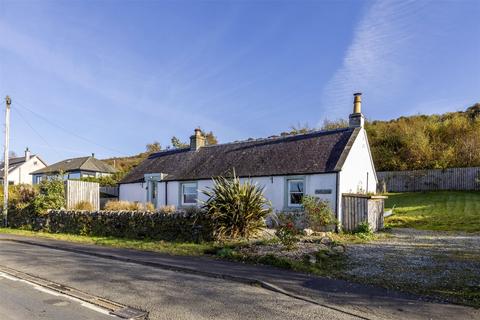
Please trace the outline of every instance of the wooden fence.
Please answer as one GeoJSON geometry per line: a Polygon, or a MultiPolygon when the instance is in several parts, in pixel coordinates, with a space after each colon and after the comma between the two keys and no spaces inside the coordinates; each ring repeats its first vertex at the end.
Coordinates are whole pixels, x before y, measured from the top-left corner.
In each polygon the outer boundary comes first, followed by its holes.
{"type": "Polygon", "coordinates": [[[424,170],[402,171],[390,171],[377,173],[379,184],[378,188],[380,192],[406,192],[429,191],[452,190],[480,190],[480,167],[469,167],[467,168],[458,168],[438,169],[424,170]]]}
{"type": "Polygon", "coordinates": [[[90,202],[93,206],[93,210],[99,210],[100,206],[99,185],[98,183],[72,180],[66,180],[65,183],[65,192],[66,206],[68,210],[74,209],[79,202],[86,201],[90,202]]]}
{"type": "Polygon", "coordinates": [[[342,229],[346,231],[354,231],[363,222],[368,222],[373,231],[377,231],[383,229],[384,199],[388,197],[382,196],[372,196],[356,194],[342,194],[342,229]]]}

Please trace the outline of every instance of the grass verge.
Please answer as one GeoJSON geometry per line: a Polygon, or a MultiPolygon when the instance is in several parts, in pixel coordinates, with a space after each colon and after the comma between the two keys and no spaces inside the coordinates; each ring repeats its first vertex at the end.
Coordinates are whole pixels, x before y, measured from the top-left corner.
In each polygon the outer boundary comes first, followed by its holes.
{"type": "MultiPolygon", "coordinates": [[[[5,228],[0,228],[0,233],[64,241],[86,244],[150,251],[173,255],[186,255],[193,256],[210,255],[222,259],[255,264],[264,264],[291,270],[312,273],[318,275],[327,276],[331,277],[340,272],[343,261],[341,258],[333,258],[323,259],[319,257],[316,263],[313,264],[306,260],[302,261],[278,257],[268,254],[260,257],[256,257],[240,254],[238,250],[243,246],[250,245],[245,241],[241,241],[218,243],[211,242],[205,243],[180,243],[145,239],[139,240],[109,237],[100,237],[65,234],[54,234],[24,230],[5,228]]],[[[267,243],[272,241],[261,240],[256,243],[267,243]]]]}
{"type": "Polygon", "coordinates": [[[218,248],[218,244],[212,243],[197,243],[171,242],[145,239],[139,240],[110,237],[103,237],[87,236],[67,234],[55,234],[7,228],[0,228],[0,233],[34,237],[56,240],[73,242],[77,243],[98,245],[119,248],[135,249],[139,250],[160,252],[162,253],[174,255],[185,255],[198,256],[206,253],[215,252],[218,248]]]}
{"type": "Polygon", "coordinates": [[[480,232],[480,192],[454,191],[439,191],[437,192],[395,193],[389,194],[386,203],[386,208],[392,208],[395,204],[394,214],[384,219],[386,227],[405,227],[423,230],[450,231],[480,232]]]}

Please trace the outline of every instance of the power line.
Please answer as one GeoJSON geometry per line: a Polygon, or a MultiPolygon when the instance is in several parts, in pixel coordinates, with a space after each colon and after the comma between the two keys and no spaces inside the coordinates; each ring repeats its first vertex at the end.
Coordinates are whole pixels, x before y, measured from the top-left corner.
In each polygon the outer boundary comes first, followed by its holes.
{"type": "Polygon", "coordinates": [[[16,101],[16,104],[27,111],[35,115],[51,125],[79,139],[102,148],[106,150],[112,151],[122,156],[126,155],[122,152],[118,150],[99,144],[96,142],[87,138],[81,136],[74,132],[69,130],[62,126],[54,122],[40,114],[34,111],[23,104],[16,101]]]}
{"type": "Polygon", "coordinates": [[[37,136],[41,138],[45,143],[48,146],[57,154],[57,156],[61,157],[61,156],[51,144],[33,127],[27,119],[28,118],[24,117],[18,108],[15,108],[13,114],[18,114],[18,115],[37,136]]]}

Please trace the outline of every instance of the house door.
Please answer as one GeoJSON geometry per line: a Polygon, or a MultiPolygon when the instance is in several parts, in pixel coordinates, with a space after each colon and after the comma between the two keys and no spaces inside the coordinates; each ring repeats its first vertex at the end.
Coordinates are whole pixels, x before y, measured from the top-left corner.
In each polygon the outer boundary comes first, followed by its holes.
{"type": "Polygon", "coordinates": [[[148,184],[148,194],[147,201],[151,203],[156,207],[157,203],[157,181],[149,181],[148,184]]]}

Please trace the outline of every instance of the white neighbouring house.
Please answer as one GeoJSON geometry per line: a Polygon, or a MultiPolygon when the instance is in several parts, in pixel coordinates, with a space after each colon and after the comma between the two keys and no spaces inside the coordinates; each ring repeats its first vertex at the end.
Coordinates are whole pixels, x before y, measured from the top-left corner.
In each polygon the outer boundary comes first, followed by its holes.
{"type": "MultiPolygon", "coordinates": [[[[23,157],[17,157],[9,158],[9,167],[8,178],[9,184],[15,184],[13,185],[24,184],[32,184],[32,180],[31,173],[35,171],[46,167],[48,165],[37,155],[31,155],[30,149],[26,148],[25,153],[23,157]]],[[[2,161],[0,164],[0,181],[3,185],[4,164],[2,161]]]]}
{"type": "Polygon", "coordinates": [[[354,94],[354,111],[350,116],[348,128],[312,132],[303,134],[205,146],[205,139],[198,128],[190,139],[190,147],[163,151],[151,155],[119,182],[119,200],[150,202],[157,206],[172,205],[178,207],[197,206],[207,199],[201,191],[213,185],[212,177],[229,174],[234,170],[241,180],[249,179],[263,187],[265,197],[271,201],[273,208],[277,211],[292,211],[301,208],[300,200],[303,195],[313,195],[328,200],[340,223],[342,194],[376,192],[377,179],[367,136],[364,126],[364,117],[361,112],[361,94],[354,94]]]}

